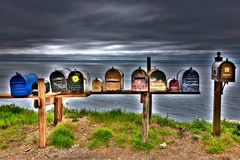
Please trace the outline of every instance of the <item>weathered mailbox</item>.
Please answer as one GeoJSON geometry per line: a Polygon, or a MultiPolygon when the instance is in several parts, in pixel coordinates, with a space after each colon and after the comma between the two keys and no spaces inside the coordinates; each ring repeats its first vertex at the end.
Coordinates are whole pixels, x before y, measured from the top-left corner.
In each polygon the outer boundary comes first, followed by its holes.
{"type": "Polygon", "coordinates": [[[131,78],[131,89],[134,91],[148,91],[148,76],[146,72],[142,69],[141,68],[140,66],[139,69],[138,69],[134,71],[133,72],[131,78]]]}
{"type": "Polygon", "coordinates": [[[64,70],[55,70],[55,71],[51,73],[50,78],[50,80],[52,92],[67,92],[68,90],[68,76],[71,71],[70,69],[66,68],[62,69],[64,70]]]}
{"type": "Polygon", "coordinates": [[[174,78],[170,80],[169,85],[169,92],[179,92],[180,90],[179,81],[176,79],[174,78]]]}
{"type": "Polygon", "coordinates": [[[180,83],[180,87],[183,93],[184,92],[199,92],[199,75],[197,71],[193,70],[193,69],[191,66],[189,70],[182,70],[178,72],[177,77],[177,78],[180,83]]]}
{"type": "Polygon", "coordinates": [[[79,70],[78,72],[75,68],[75,70],[71,72],[70,73],[68,76],[68,86],[70,87],[68,87],[71,93],[77,93],[84,92],[84,79],[82,74],[79,70]]]}
{"type": "Polygon", "coordinates": [[[102,92],[103,88],[103,83],[101,79],[99,78],[97,78],[93,80],[92,83],[92,92],[102,92]]]}
{"type": "Polygon", "coordinates": [[[123,89],[124,83],[124,74],[119,70],[112,67],[112,68],[107,71],[105,75],[105,90],[108,91],[118,91],[123,89]]]}
{"type": "Polygon", "coordinates": [[[167,90],[167,84],[166,77],[165,73],[161,71],[158,69],[154,69],[152,70],[148,73],[149,77],[150,92],[158,91],[162,92],[166,92],[167,90]]]}
{"type": "Polygon", "coordinates": [[[212,65],[212,79],[216,81],[223,82],[235,82],[235,70],[236,68],[234,64],[226,59],[226,61],[222,61],[216,62],[212,65]]]}

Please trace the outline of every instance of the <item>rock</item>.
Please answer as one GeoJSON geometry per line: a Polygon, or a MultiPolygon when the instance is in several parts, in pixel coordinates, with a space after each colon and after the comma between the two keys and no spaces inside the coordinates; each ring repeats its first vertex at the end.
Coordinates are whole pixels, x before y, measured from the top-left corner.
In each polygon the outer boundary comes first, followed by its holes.
{"type": "Polygon", "coordinates": [[[166,148],[167,144],[165,142],[161,144],[160,143],[160,148],[166,148]]]}

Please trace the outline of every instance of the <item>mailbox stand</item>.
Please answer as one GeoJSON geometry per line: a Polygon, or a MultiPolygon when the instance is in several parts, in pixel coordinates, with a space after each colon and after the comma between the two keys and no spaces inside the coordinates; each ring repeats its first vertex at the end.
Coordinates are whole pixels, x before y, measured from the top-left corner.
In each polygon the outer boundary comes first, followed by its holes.
{"type": "Polygon", "coordinates": [[[227,59],[226,61],[223,61],[223,59],[220,55],[222,54],[219,52],[217,53],[217,57],[215,57],[215,62],[212,67],[212,79],[214,79],[214,96],[213,115],[213,135],[216,136],[220,136],[221,132],[221,98],[225,84],[229,82],[234,82],[235,80],[235,65],[227,59]],[[224,81],[224,86],[223,84],[224,81]]]}

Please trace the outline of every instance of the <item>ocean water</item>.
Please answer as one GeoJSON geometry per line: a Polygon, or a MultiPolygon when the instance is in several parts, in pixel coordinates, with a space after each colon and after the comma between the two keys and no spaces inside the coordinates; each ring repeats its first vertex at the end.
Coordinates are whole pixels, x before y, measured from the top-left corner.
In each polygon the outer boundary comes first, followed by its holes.
{"type": "MultiPolygon", "coordinates": [[[[182,69],[188,69],[192,67],[200,74],[200,90],[201,94],[197,95],[153,95],[153,113],[179,121],[190,121],[196,118],[202,118],[208,121],[212,121],[213,99],[213,81],[210,76],[211,70],[211,63],[204,63],[204,64],[186,61],[180,61],[176,63],[171,63],[164,61],[152,61],[152,68],[155,67],[165,72],[167,78],[171,78],[176,77],[177,72],[182,69]]],[[[49,80],[49,74],[56,69],[67,68],[81,70],[86,70],[91,74],[91,78],[99,77],[103,79],[106,71],[112,67],[121,69],[124,73],[124,89],[130,89],[131,72],[140,67],[146,70],[146,62],[142,61],[67,61],[61,60],[63,61],[31,61],[0,61],[0,92],[10,92],[9,79],[17,72],[24,74],[25,73],[36,73],[38,76],[49,80]]],[[[65,105],[71,108],[82,109],[87,109],[99,111],[111,110],[114,109],[119,108],[125,111],[140,113],[142,112],[142,105],[140,102],[140,95],[92,95],[86,98],[79,98],[65,99],[64,101],[65,105]]],[[[222,118],[240,120],[240,88],[239,69],[240,65],[236,64],[237,69],[236,78],[236,82],[226,85],[222,99],[222,118]]],[[[28,99],[0,99],[0,104],[10,104],[14,103],[23,107],[33,109],[32,100],[28,99]]],[[[53,106],[46,106],[49,109],[53,106]]]]}

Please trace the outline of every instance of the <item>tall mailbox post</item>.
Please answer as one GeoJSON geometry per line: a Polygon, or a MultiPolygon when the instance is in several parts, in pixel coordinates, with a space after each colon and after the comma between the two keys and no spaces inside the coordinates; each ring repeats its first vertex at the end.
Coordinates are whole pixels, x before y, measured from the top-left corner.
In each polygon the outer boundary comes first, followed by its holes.
{"type": "Polygon", "coordinates": [[[228,59],[224,60],[223,59],[220,52],[218,52],[217,55],[217,57],[215,57],[215,61],[212,66],[212,78],[214,81],[214,97],[213,116],[213,135],[216,136],[220,136],[221,132],[221,95],[223,94],[223,90],[225,86],[228,82],[235,82],[235,71],[236,67],[235,66],[232,62],[228,61],[228,59]]]}

